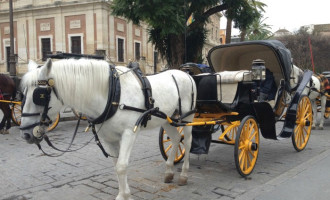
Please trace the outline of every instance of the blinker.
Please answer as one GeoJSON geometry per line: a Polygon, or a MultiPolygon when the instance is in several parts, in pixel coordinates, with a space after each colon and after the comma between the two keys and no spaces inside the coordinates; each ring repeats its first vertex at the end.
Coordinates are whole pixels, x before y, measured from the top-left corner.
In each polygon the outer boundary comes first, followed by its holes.
{"type": "Polygon", "coordinates": [[[43,88],[39,87],[35,89],[33,93],[33,100],[34,104],[41,106],[45,106],[49,103],[50,99],[50,92],[49,88],[43,88]]]}

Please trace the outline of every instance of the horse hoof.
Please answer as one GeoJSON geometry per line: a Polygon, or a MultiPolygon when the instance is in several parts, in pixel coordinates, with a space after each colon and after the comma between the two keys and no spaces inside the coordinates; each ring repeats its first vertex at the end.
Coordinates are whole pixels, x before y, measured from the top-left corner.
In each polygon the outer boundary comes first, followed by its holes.
{"type": "Polygon", "coordinates": [[[317,128],[320,130],[321,130],[325,129],[322,127],[317,128]]]}
{"type": "Polygon", "coordinates": [[[167,173],[165,174],[164,183],[171,183],[174,177],[174,173],[167,173]]]}
{"type": "Polygon", "coordinates": [[[134,200],[131,196],[130,194],[126,194],[122,195],[118,195],[115,200],[134,200]]]}
{"type": "Polygon", "coordinates": [[[312,130],[315,130],[316,129],[315,126],[312,126],[312,130]]]}
{"type": "Polygon", "coordinates": [[[3,133],[1,134],[9,134],[9,130],[3,130],[3,133]]]}
{"type": "Polygon", "coordinates": [[[0,134],[4,134],[4,131],[6,130],[2,129],[0,130],[0,134]]]}
{"type": "Polygon", "coordinates": [[[187,185],[187,183],[188,177],[186,177],[180,176],[179,179],[178,185],[181,186],[187,185]]]}

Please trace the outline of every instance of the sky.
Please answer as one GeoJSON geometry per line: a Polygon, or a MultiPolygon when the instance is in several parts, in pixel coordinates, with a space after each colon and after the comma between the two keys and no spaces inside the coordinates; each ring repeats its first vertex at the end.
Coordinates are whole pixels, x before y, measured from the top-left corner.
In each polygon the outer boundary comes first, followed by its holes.
{"type": "MultiPolygon", "coordinates": [[[[268,0],[258,0],[266,4],[264,16],[268,18],[264,22],[271,26],[273,32],[284,28],[292,32],[297,31],[301,26],[313,24],[330,24],[330,0],[268,0]]],[[[226,28],[226,19],[221,17],[220,26],[221,30],[226,28]]],[[[234,30],[233,33],[235,35],[239,34],[239,30],[234,30]]]]}

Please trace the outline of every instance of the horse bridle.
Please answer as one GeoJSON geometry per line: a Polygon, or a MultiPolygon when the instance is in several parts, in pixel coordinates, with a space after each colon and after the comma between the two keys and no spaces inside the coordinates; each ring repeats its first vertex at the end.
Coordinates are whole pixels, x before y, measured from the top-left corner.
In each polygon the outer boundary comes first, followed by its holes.
{"type": "Polygon", "coordinates": [[[38,139],[42,139],[43,135],[44,135],[45,131],[40,132],[40,127],[42,127],[49,126],[49,122],[46,120],[48,115],[50,98],[51,97],[51,93],[53,90],[55,95],[58,99],[58,97],[57,93],[54,87],[55,83],[53,79],[50,79],[46,80],[38,80],[38,87],[34,89],[33,94],[33,101],[35,105],[43,106],[43,112],[41,113],[24,113],[23,107],[24,109],[25,100],[25,96],[22,103],[22,117],[26,117],[39,116],[41,115],[41,118],[39,122],[22,127],[20,127],[20,130],[25,130],[33,128],[33,135],[38,139]],[[45,87],[39,87],[41,86],[47,86],[45,87]]]}

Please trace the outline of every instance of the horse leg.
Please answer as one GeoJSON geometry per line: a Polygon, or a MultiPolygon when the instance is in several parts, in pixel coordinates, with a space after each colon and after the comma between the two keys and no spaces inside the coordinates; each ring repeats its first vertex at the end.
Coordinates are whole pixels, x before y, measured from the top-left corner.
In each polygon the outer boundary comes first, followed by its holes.
{"type": "Polygon", "coordinates": [[[6,120],[5,114],[3,111],[3,117],[0,124],[0,134],[5,134],[5,132],[4,128],[6,120]]]}
{"type": "Polygon", "coordinates": [[[326,103],[327,97],[324,95],[323,95],[320,97],[321,101],[321,116],[320,120],[319,129],[323,130],[324,119],[324,115],[326,107],[326,103]]]}
{"type": "Polygon", "coordinates": [[[117,162],[115,166],[118,178],[119,186],[119,193],[116,198],[116,200],[128,200],[133,199],[129,196],[131,196],[129,186],[127,182],[127,169],[128,163],[132,148],[134,144],[136,137],[137,134],[135,133],[130,129],[125,129],[122,136],[120,143],[119,156],[117,162]]]}
{"type": "Polygon", "coordinates": [[[166,166],[164,182],[167,183],[173,182],[172,181],[174,177],[174,173],[173,171],[174,163],[175,155],[176,155],[181,137],[181,135],[178,131],[177,128],[172,126],[168,124],[166,124],[162,126],[166,132],[166,134],[170,137],[172,144],[171,151],[168,158],[166,162],[166,166]]]}
{"type": "Polygon", "coordinates": [[[6,111],[4,115],[5,115],[6,127],[6,129],[4,131],[5,134],[9,134],[9,130],[11,127],[11,111],[9,106],[7,103],[6,107],[5,111],[6,109],[6,111]]]}
{"type": "Polygon", "coordinates": [[[182,167],[182,171],[180,175],[179,182],[178,184],[181,185],[186,185],[187,183],[188,176],[189,164],[189,159],[191,146],[192,140],[192,126],[185,126],[184,129],[184,138],[185,154],[184,161],[182,167]]]}
{"type": "Polygon", "coordinates": [[[311,99],[313,114],[313,120],[312,129],[314,130],[316,128],[317,118],[317,110],[316,99],[311,99]]]}

